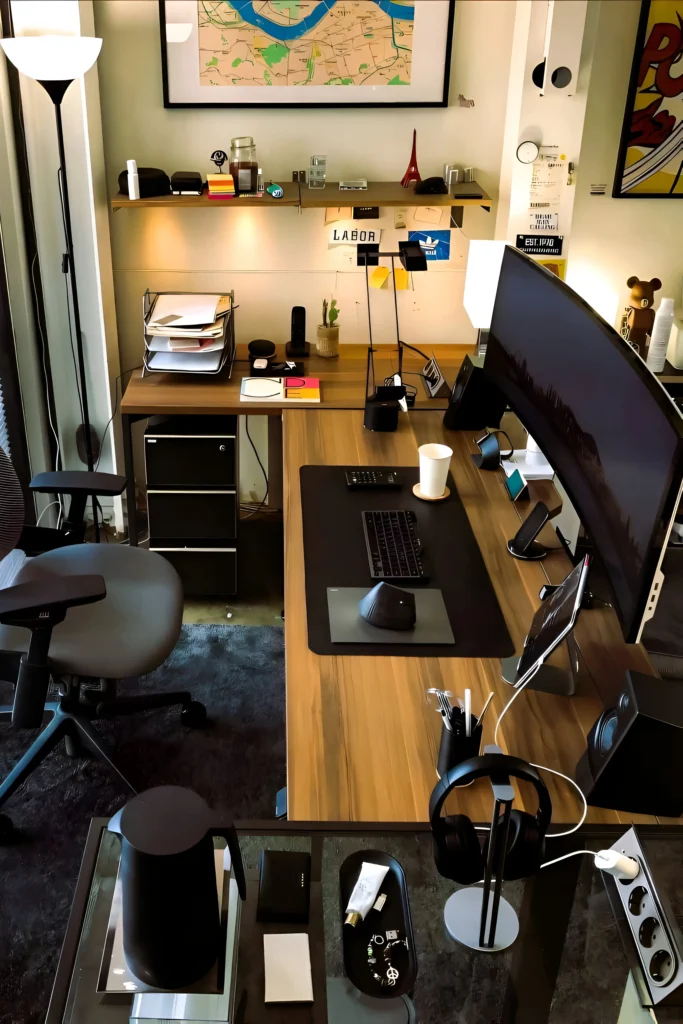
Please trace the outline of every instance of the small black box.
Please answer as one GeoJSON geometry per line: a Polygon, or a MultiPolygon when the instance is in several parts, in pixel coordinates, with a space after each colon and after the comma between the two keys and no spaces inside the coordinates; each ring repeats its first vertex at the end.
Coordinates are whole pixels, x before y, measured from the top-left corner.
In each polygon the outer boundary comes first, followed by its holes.
{"type": "Polygon", "coordinates": [[[171,177],[171,189],[174,194],[181,194],[201,195],[203,188],[203,182],[201,174],[195,171],[175,171],[171,177]]]}
{"type": "Polygon", "coordinates": [[[303,852],[266,850],[261,852],[259,863],[260,878],[257,911],[258,922],[299,923],[307,923],[309,918],[311,861],[310,854],[303,852]]]}

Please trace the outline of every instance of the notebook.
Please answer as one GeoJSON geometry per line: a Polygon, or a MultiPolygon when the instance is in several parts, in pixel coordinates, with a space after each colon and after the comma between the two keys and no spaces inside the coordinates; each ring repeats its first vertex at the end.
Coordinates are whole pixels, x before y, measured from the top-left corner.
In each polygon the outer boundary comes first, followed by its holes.
{"type": "Polygon", "coordinates": [[[265,1003],[304,1002],[313,1002],[313,991],[309,939],[307,933],[286,933],[284,934],[264,934],[265,996],[265,1003]]]}
{"type": "Polygon", "coordinates": [[[320,403],[321,397],[319,378],[289,377],[285,378],[277,377],[244,377],[241,382],[240,395],[240,402],[277,403],[320,403]]]}

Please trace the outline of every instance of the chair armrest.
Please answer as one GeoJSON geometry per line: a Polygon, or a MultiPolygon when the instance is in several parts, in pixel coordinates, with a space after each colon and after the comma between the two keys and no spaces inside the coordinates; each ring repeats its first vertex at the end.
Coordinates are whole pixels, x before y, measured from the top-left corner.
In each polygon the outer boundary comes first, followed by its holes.
{"type": "Polygon", "coordinates": [[[71,495],[79,494],[105,496],[118,496],[122,493],[126,485],[126,478],[114,474],[76,470],[70,471],[43,472],[34,477],[29,485],[30,489],[39,493],[57,493],[71,495]]]}
{"type": "Polygon", "coordinates": [[[0,623],[7,618],[16,621],[16,615],[32,615],[58,607],[65,608],[101,601],[106,595],[106,587],[103,577],[98,575],[51,576],[0,590],[0,623]]]}

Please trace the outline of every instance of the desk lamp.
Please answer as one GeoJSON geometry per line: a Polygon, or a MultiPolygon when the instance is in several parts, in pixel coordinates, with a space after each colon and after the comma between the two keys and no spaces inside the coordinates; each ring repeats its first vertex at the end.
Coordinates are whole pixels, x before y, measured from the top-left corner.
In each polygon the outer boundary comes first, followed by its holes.
{"type": "Polygon", "coordinates": [[[426,257],[418,242],[399,241],[399,252],[380,252],[373,246],[358,246],[357,261],[365,267],[366,291],[368,317],[369,341],[366,376],[366,397],[364,419],[364,426],[369,430],[389,432],[397,428],[399,411],[401,407],[407,412],[406,389],[402,382],[403,344],[400,339],[395,276],[395,257],[399,258],[404,269],[417,272],[428,270],[426,257]],[[375,386],[374,377],[374,366],[368,266],[377,265],[380,256],[391,259],[397,347],[398,351],[398,370],[394,377],[399,379],[400,384],[375,386]]]}
{"type": "MultiPolygon", "coordinates": [[[[2,39],[0,43],[7,57],[20,72],[40,83],[54,102],[59,154],[59,182],[66,248],[63,261],[64,273],[68,271],[71,288],[84,444],[88,471],[94,470],[93,447],[89,417],[87,388],[79,306],[74,265],[74,252],[65,157],[61,105],[65,92],[74,80],[83,76],[94,64],[100,52],[102,39],[91,37],[63,35],[44,35],[2,39]]],[[[97,517],[93,498],[93,517],[97,531],[97,517]]]]}
{"type": "Polygon", "coordinates": [[[474,240],[470,242],[463,299],[463,305],[473,326],[478,329],[477,356],[485,355],[489,331],[491,323],[503,255],[507,243],[503,241],[489,240],[474,240]]]}

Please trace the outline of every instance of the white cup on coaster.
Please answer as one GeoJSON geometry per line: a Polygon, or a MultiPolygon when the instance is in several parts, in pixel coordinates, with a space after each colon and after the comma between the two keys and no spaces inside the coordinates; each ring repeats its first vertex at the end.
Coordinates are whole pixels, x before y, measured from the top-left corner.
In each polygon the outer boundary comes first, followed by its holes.
{"type": "Polygon", "coordinates": [[[446,445],[435,443],[430,443],[418,447],[420,479],[419,485],[421,494],[429,498],[439,498],[444,495],[450,463],[453,453],[452,449],[446,445]]]}

